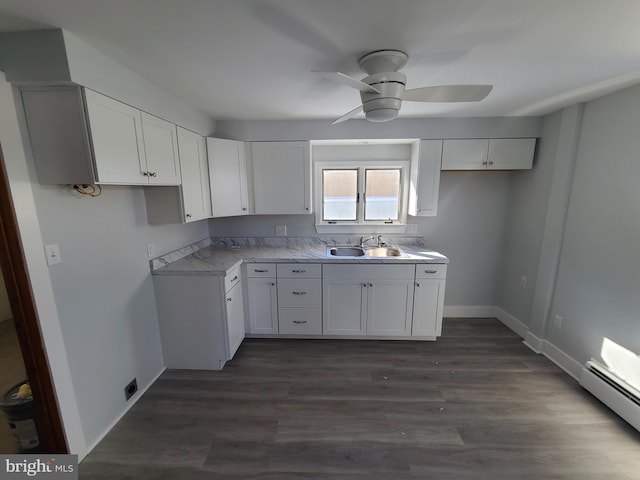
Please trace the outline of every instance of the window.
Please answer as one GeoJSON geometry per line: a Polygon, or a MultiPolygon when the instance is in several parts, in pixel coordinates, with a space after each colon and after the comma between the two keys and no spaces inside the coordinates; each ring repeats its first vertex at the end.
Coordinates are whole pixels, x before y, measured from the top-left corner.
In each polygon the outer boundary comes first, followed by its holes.
{"type": "Polygon", "coordinates": [[[409,161],[323,161],[315,163],[316,222],[317,226],[365,226],[370,227],[374,225],[404,225],[406,221],[407,190],[409,161]]]}

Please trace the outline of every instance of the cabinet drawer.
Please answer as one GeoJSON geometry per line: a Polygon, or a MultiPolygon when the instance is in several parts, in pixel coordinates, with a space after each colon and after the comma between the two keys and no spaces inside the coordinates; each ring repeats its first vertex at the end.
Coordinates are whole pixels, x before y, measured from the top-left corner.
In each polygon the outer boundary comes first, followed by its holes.
{"type": "Polygon", "coordinates": [[[318,335],[322,335],[322,319],[321,308],[279,308],[279,334],[295,334],[318,335]]]}
{"type": "Polygon", "coordinates": [[[351,278],[362,279],[385,278],[404,278],[413,279],[415,274],[415,265],[391,265],[387,264],[385,265],[377,264],[373,265],[353,264],[345,264],[341,265],[333,264],[325,264],[323,267],[324,278],[351,278]]]}
{"type": "Polygon", "coordinates": [[[447,270],[447,264],[416,264],[416,278],[445,278],[447,270]]]}
{"type": "Polygon", "coordinates": [[[277,264],[277,276],[285,278],[321,278],[322,267],[321,264],[277,264]]]}
{"type": "Polygon", "coordinates": [[[322,304],[322,281],[319,279],[286,279],[278,279],[278,305],[281,307],[320,307],[322,304]]]}
{"type": "Polygon", "coordinates": [[[225,279],[225,292],[229,292],[230,289],[238,283],[240,282],[241,278],[240,268],[235,268],[226,274],[225,279]]]}
{"type": "Polygon", "coordinates": [[[248,277],[276,277],[276,265],[272,263],[249,263],[246,268],[248,277]]]}

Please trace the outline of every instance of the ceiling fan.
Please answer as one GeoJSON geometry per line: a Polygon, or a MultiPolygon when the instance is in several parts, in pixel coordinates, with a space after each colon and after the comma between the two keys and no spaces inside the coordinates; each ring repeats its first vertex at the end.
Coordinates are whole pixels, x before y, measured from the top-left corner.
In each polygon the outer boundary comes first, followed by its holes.
{"type": "Polygon", "coordinates": [[[391,120],[397,117],[402,101],[437,102],[477,102],[483,100],[492,90],[492,85],[450,85],[430,86],[405,90],[406,76],[398,71],[407,64],[408,54],[398,50],[378,50],[366,54],[358,60],[358,65],[368,76],[359,80],[340,72],[312,71],[322,75],[328,79],[359,90],[361,95],[362,105],[352,110],[334,121],[332,125],[345,121],[364,111],[367,120],[374,122],[383,122],[391,120]]]}

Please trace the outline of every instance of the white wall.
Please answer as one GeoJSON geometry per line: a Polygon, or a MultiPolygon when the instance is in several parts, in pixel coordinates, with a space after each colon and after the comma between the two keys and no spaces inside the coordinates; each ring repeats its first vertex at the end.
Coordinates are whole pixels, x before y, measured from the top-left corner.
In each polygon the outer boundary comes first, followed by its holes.
{"type": "MultiPolygon", "coordinates": [[[[125,403],[123,387],[136,376],[140,390],[144,390],[163,367],[154,295],[145,245],[153,241],[158,255],[208,237],[208,223],[203,221],[187,225],[152,226],[147,224],[143,187],[105,187],[99,198],[80,197],[65,186],[45,186],[37,184],[25,130],[18,132],[16,127],[23,124],[21,114],[16,114],[10,87],[2,77],[2,113],[15,129],[3,131],[2,144],[11,146],[9,153],[5,149],[6,163],[15,167],[8,170],[12,193],[27,227],[21,228],[23,244],[30,245],[30,272],[44,333],[47,352],[51,363],[67,435],[72,452],[84,455],[110,428],[131,403],[125,403]],[[56,242],[61,249],[62,264],[46,267],[42,245],[56,242]]],[[[75,71],[82,70],[93,87],[120,99],[134,98],[137,91],[142,93],[140,107],[203,133],[214,125],[210,119],[161,92],[149,82],[117,65],[85,45],[74,43],[83,53],[75,55],[79,63],[72,65],[75,71]]]]}
{"type": "Polygon", "coordinates": [[[507,202],[507,212],[505,220],[504,247],[501,253],[501,267],[499,284],[498,305],[526,325],[529,325],[538,271],[539,258],[545,229],[545,224],[557,148],[557,133],[560,129],[561,116],[558,112],[545,117],[541,133],[541,137],[536,146],[535,162],[532,170],[515,171],[510,174],[510,182],[507,202]],[[521,276],[526,277],[526,288],[521,287],[521,276]]]}
{"type": "Polygon", "coordinates": [[[637,183],[640,178],[640,136],[637,129],[640,124],[640,87],[635,87],[588,102],[585,106],[555,291],[551,311],[551,319],[557,314],[564,318],[561,331],[552,326],[552,321],[548,322],[545,334],[550,342],[581,364],[591,356],[598,357],[602,340],[605,336],[633,351],[640,354],[640,256],[637,249],[640,244],[640,190],[637,183]]]}

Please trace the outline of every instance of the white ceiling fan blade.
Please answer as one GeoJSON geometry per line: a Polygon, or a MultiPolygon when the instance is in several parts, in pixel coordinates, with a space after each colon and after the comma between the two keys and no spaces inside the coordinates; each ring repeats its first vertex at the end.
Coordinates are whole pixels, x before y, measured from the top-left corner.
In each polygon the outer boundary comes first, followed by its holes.
{"type": "Polygon", "coordinates": [[[331,125],[335,125],[335,124],[343,122],[355,116],[363,111],[363,107],[362,106],[358,106],[358,107],[340,117],[331,123],[331,125]]]}
{"type": "Polygon", "coordinates": [[[359,80],[353,78],[347,75],[340,72],[331,72],[315,70],[312,70],[313,73],[317,73],[321,75],[327,79],[356,89],[364,92],[375,93],[380,93],[380,91],[373,87],[359,80]]]}
{"type": "Polygon", "coordinates": [[[403,100],[409,101],[432,102],[477,102],[482,100],[492,91],[493,85],[441,85],[439,86],[432,86],[406,90],[403,96],[403,100]]]}

